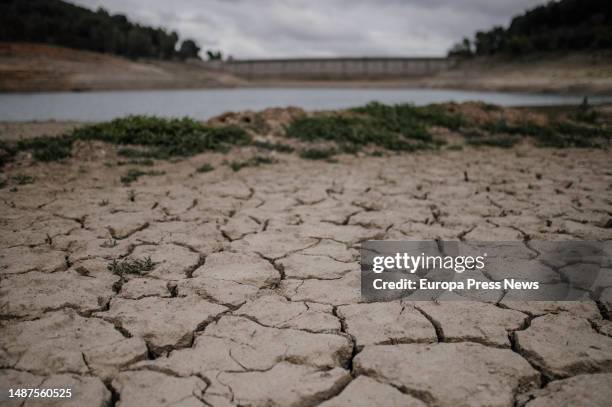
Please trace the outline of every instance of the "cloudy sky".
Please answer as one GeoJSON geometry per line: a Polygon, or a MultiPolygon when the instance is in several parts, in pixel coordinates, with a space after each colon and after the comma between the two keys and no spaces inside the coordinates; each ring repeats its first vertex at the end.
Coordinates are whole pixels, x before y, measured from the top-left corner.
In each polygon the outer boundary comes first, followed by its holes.
{"type": "Polygon", "coordinates": [[[511,17],[546,1],[542,0],[170,0],[69,0],[91,8],[103,7],[112,13],[121,13],[138,22],[177,31],[182,38],[192,37],[205,49],[221,49],[224,54],[240,58],[289,57],[306,56],[380,56],[389,55],[429,56],[444,55],[451,45],[464,36],[471,35],[477,30],[507,24],[511,17]]]}

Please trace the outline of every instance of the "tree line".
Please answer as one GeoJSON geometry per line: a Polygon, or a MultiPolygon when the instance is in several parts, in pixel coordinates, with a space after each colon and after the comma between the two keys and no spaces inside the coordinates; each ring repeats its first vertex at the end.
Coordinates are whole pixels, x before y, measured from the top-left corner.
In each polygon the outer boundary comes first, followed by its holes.
{"type": "Polygon", "coordinates": [[[94,11],[59,0],[1,0],[0,5],[0,41],[43,42],[78,49],[115,54],[131,58],[178,59],[199,58],[200,47],[193,39],[184,39],[179,43],[179,35],[174,31],[169,32],[162,28],[156,28],[131,22],[124,14],[110,14],[102,8],[94,11]]]}
{"type": "Polygon", "coordinates": [[[472,39],[466,38],[453,46],[449,52],[449,56],[482,56],[503,54],[516,56],[538,52],[612,49],[612,0],[562,0],[550,2],[532,9],[519,16],[513,18],[508,28],[497,26],[488,31],[478,31],[472,39]]]}

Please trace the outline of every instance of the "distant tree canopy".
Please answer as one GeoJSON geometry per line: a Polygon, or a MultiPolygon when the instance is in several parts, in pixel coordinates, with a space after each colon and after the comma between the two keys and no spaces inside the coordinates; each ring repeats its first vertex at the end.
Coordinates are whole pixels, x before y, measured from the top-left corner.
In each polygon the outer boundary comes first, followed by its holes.
{"type": "Polygon", "coordinates": [[[480,56],[501,54],[518,55],[535,52],[612,49],[612,0],[563,0],[552,1],[545,5],[539,6],[526,12],[522,15],[513,18],[508,28],[496,27],[486,32],[478,31],[472,40],[466,38],[451,48],[448,56],[465,56],[476,55],[480,56]]]}
{"type": "Polygon", "coordinates": [[[179,37],[175,31],[169,32],[162,28],[155,28],[130,22],[125,15],[118,14],[112,15],[102,8],[94,11],[59,0],[0,0],[0,41],[13,41],[40,42],[93,51],[116,54],[132,58],[175,59],[199,58],[200,49],[193,39],[185,39],[178,48],[179,37]]]}

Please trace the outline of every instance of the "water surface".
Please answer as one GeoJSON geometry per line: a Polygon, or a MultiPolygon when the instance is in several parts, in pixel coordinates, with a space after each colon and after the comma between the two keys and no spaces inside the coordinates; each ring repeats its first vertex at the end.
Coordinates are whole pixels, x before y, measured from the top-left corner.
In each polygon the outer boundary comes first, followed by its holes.
{"type": "MultiPolygon", "coordinates": [[[[309,110],[337,109],[361,105],[375,100],[385,103],[413,103],[417,105],[440,102],[477,100],[506,106],[561,105],[580,103],[581,97],[571,96],[497,92],[485,92],[435,89],[343,88],[234,88],[230,89],[121,91],[77,92],[59,92],[0,94],[0,121],[57,120],[98,121],[107,120],[132,114],[144,114],[171,117],[187,116],[204,120],[228,111],[261,110],[270,107],[296,106],[309,110]]],[[[612,101],[612,97],[590,97],[592,103],[612,101]]]]}

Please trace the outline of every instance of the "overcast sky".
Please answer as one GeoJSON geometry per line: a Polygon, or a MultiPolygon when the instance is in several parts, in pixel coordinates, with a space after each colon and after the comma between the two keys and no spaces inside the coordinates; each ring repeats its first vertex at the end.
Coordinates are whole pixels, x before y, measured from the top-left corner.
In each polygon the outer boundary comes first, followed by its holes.
{"type": "Polygon", "coordinates": [[[126,14],[133,21],[177,31],[181,38],[191,37],[197,41],[203,49],[221,49],[224,54],[240,58],[292,57],[305,56],[429,56],[444,55],[451,45],[465,36],[471,36],[476,30],[489,28],[494,25],[506,25],[512,16],[521,13],[526,9],[545,2],[544,0],[70,0],[90,8],[105,7],[109,12],[126,14]]]}

